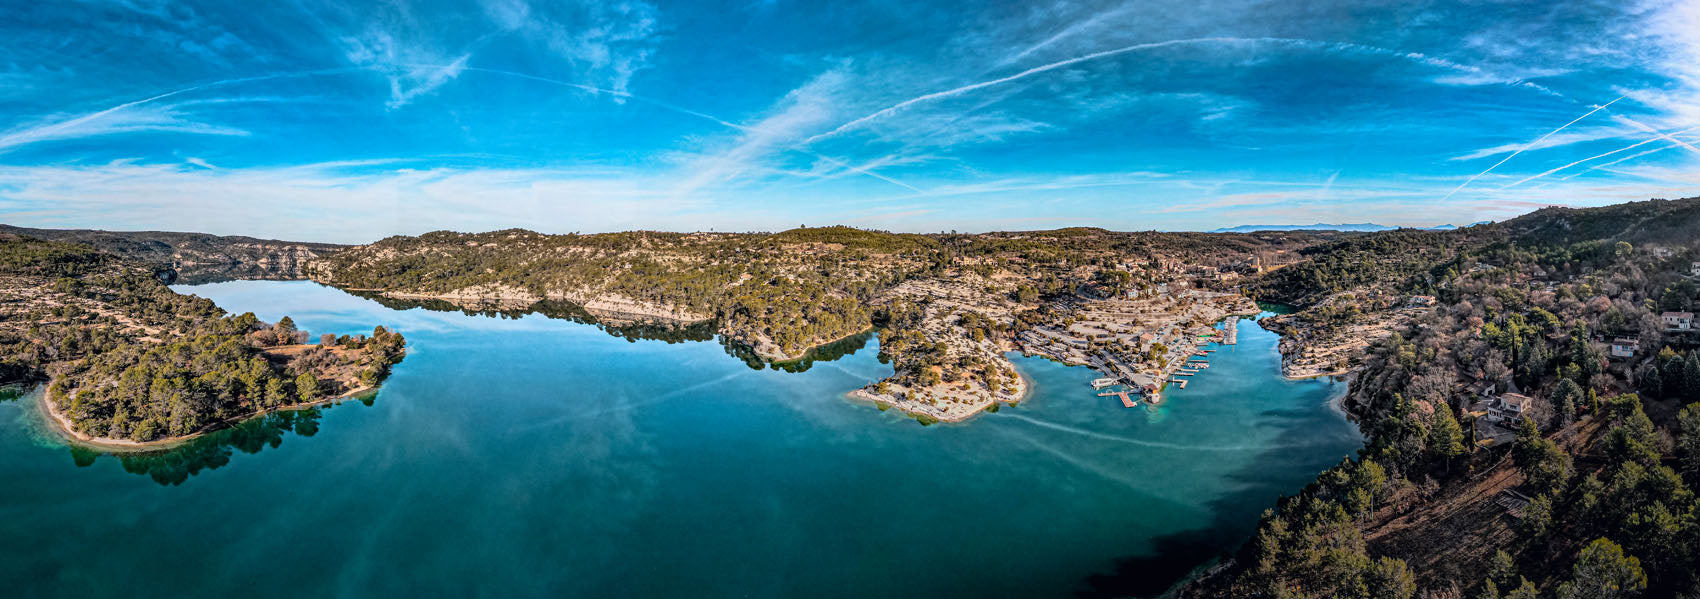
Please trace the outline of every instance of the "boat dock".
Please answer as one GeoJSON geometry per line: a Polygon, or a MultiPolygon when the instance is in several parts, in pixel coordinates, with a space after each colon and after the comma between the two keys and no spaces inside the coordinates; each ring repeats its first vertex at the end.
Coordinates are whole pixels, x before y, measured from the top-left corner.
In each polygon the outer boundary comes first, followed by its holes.
{"type": "Polygon", "coordinates": [[[1108,397],[1112,396],[1119,397],[1125,407],[1130,408],[1135,407],[1136,403],[1130,398],[1130,392],[1125,390],[1121,391],[1114,391],[1104,392],[1097,394],[1101,397],[1108,397]]]}
{"type": "Polygon", "coordinates": [[[1231,316],[1225,321],[1224,332],[1224,336],[1220,343],[1226,345],[1233,345],[1237,344],[1237,328],[1239,316],[1231,316]]]}

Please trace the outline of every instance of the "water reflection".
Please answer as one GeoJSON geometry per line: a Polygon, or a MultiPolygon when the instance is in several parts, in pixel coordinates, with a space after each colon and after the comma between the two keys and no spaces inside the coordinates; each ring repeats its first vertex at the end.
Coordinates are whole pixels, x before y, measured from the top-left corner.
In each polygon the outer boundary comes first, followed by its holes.
{"type": "Polygon", "coordinates": [[[817,362],[831,362],[855,353],[865,347],[876,333],[872,329],[826,344],[812,348],[802,357],[796,360],[769,362],[760,357],[747,345],[721,336],[720,342],[725,352],[743,362],[752,369],[761,370],[765,368],[792,373],[799,373],[807,371],[817,362]]]}
{"type": "Polygon", "coordinates": [[[654,340],[675,343],[690,341],[709,341],[715,337],[715,322],[711,321],[688,324],[659,323],[638,321],[618,322],[598,318],[577,304],[559,300],[544,300],[523,306],[491,303],[470,307],[439,299],[398,299],[375,292],[359,291],[347,292],[395,310],[407,310],[417,308],[440,312],[458,312],[466,315],[495,318],[516,319],[532,314],[594,326],[612,335],[629,341],[654,340]]]}
{"type": "Polygon", "coordinates": [[[307,279],[299,268],[245,263],[231,264],[183,265],[176,268],[163,270],[160,274],[165,284],[194,285],[246,280],[290,281],[307,279]]]}
{"type": "MultiPolygon", "coordinates": [[[[234,453],[255,454],[265,449],[279,447],[288,435],[311,437],[318,433],[324,405],[301,409],[280,411],[256,417],[227,428],[212,432],[169,449],[154,452],[113,454],[126,472],[147,476],[162,486],[180,486],[192,476],[227,465],[234,453]]],[[[69,450],[74,463],[79,467],[93,466],[106,451],[73,444],[69,450]]],[[[374,394],[356,399],[361,405],[371,406],[376,398],[374,394]]]]}
{"type": "Polygon", "coordinates": [[[793,373],[806,372],[817,362],[833,361],[861,350],[875,334],[872,329],[811,349],[802,357],[795,360],[771,362],[760,357],[747,344],[716,334],[717,322],[710,320],[689,324],[660,323],[636,320],[628,321],[600,318],[575,303],[559,300],[543,300],[524,306],[490,303],[477,306],[466,306],[440,299],[398,299],[375,292],[347,291],[352,294],[375,302],[390,309],[403,310],[419,308],[431,311],[456,312],[471,316],[516,319],[532,314],[594,326],[610,335],[634,342],[641,340],[663,341],[669,343],[718,341],[727,354],[741,361],[753,370],[770,369],[793,373]]]}

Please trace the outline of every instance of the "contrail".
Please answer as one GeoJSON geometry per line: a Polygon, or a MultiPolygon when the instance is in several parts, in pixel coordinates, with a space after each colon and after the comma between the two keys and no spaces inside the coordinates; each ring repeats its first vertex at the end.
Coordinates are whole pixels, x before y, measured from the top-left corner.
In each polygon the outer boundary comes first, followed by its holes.
{"type": "Polygon", "coordinates": [[[1677,143],[1665,146],[1640,152],[1606,163],[1594,166],[1574,174],[1568,175],[1560,178],[1561,181],[1566,181],[1579,175],[1610,167],[1623,162],[1658,152],[1680,147],[1677,143]]]}
{"type": "Polygon", "coordinates": [[[1131,3],[1118,8],[1091,16],[1085,20],[1072,24],[1046,39],[1014,55],[1001,60],[996,66],[1004,66],[1016,62],[1037,51],[1047,47],[1062,39],[1072,36],[1084,30],[1092,27],[1108,19],[1114,18],[1131,11],[1134,7],[1131,3]]]}
{"type": "MultiPolygon", "coordinates": [[[[1088,54],[1035,67],[1007,76],[922,95],[893,105],[846,123],[830,131],[807,138],[802,143],[806,145],[840,134],[870,121],[890,115],[911,105],[959,95],[976,90],[1003,84],[1072,65],[1133,52],[1183,45],[1218,43],[1267,43],[1349,50],[1404,59],[1435,67],[1477,74],[1484,74],[1481,69],[1418,53],[1402,52],[1385,48],[1345,42],[1327,42],[1307,39],[1266,37],[1254,38],[1232,37],[1205,37],[1172,40],[1137,44],[1088,54]]],[[[1521,85],[1552,95],[1560,95],[1547,88],[1525,81],[1509,80],[1502,83],[1521,85]]]]}
{"type": "MultiPolygon", "coordinates": [[[[755,132],[760,130],[721,119],[709,114],[693,110],[664,101],[632,94],[624,91],[614,90],[511,71],[477,67],[465,67],[465,71],[470,71],[509,76],[568,87],[599,94],[607,94],[655,106],[679,113],[704,119],[729,128],[744,132],[755,132]]],[[[853,172],[867,176],[925,195],[926,191],[870,170],[852,165],[840,160],[800,148],[790,148],[792,150],[814,157],[853,172]]],[[[430,68],[432,65],[400,65],[430,68]]]]}
{"type": "MultiPolygon", "coordinates": [[[[1545,176],[1585,163],[1639,147],[1666,138],[1662,137],[1655,137],[1624,147],[1569,163],[1498,188],[1502,191],[1545,176]]],[[[1700,127],[1696,126],[1673,133],[1675,135],[1686,133],[1700,127]]],[[[1646,154],[1642,153],[1631,156],[1632,157],[1646,154]]],[[[1678,145],[1684,142],[1677,141],[1678,145]]],[[[1611,164],[1616,164],[1619,160],[1611,164]]]]}
{"type": "Polygon", "coordinates": [[[1485,170],[1470,177],[1459,186],[1443,196],[1442,200],[1448,199],[1481,176],[1486,174],[1494,169],[1553,135],[1620,100],[1627,96],[1621,96],[1603,105],[1598,105],[1585,114],[1576,118],[1569,122],[1525,145],[1485,170]]]}
{"type": "Polygon", "coordinates": [[[1631,124],[1631,125],[1653,134],[1658,137],[1679,145],[1695,153],[1700,153],[1700,149],[1683,141],[1678,140],[1647,125],[1626,116],[1620,115],[1613,115],[1613,119],[1631,124]]]}
{"type": "Polygon", "coordinates": [[[927,94],[909,99],[846,123],[830,131],[813,136],[803,141],[805,145],[836,135],[865,123],[894,113],[912,105],[953,96],[1026,78],[1035,75],[1080,63],[1142,50],[1201,43],[1242,42],[1251,41],[1244,38],[1217,37],[1213,38],[1198,38],[1138,44],[1084,55],[1031,68],[1012,75],[927,94]]]}
{"type": "Polygon", "coordinates": [[[137,106],[196,91],[217,87],[236,84],[275,79],[306,76],[356,70],[361,69],[349,68],[274,74],[251,77],[220,80],[191,86],[120,104],[106,109],[54,123],[36,127],[0,137],[0,152],[9,147],[33,142],[57,132],[93,121],[105,116],[137,106]]]}

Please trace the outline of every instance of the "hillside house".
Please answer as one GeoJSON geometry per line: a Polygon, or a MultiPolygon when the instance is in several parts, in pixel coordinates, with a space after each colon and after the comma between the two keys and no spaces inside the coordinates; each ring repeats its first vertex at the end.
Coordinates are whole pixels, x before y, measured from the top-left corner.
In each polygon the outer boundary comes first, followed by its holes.
{"type": "Polygon", "coordinates": [[[1693,330],[1693,324],[1694,314],[1691,312],[1665,312],[1661,314],[1661,318],[1668,331],[1688,331],[1693,330]]]}
{"type": "Polygon", "coordinates": [[[1619,337],[1612,341],[1610,349],[1610,356],[1614,358],[1633,358],[1639,350],[1639,342],[1638,338],[1630,337],[1619,337]]]}
{"type": "Polygon", "coordinates": [[[1506,393],[1495,398],[1488,407],[1488,413],[1489,419],[1503,426],[1512,427],[1523,417],[1532,403],[1532,398],[1518,393],[1506,393]]]}

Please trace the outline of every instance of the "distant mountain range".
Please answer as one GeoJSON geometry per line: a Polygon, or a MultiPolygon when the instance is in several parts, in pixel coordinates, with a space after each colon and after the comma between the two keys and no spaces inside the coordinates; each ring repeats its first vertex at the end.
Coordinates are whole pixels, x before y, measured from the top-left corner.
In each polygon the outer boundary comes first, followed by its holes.
{"type": "MultiPolygon", "coordinates": [[[[1243,233],[1265,231],[1324,230],[1356,232],[1372,232],[1390,230],[1401,228],[1373,223],[1339,224],[1316,223],[1308,225],[1243,225],[1227,228],[1220,228],[1210,232],[1217,233],[1243,233]]],[[[1447,224],[1417,229],[1436,230],[1448,230],[1457,229],[1457,225],[1447,224]]],[[[1467,226],[1472,226],[1491,223],[1493,221],[1480,221],[1467,226]]]]}

